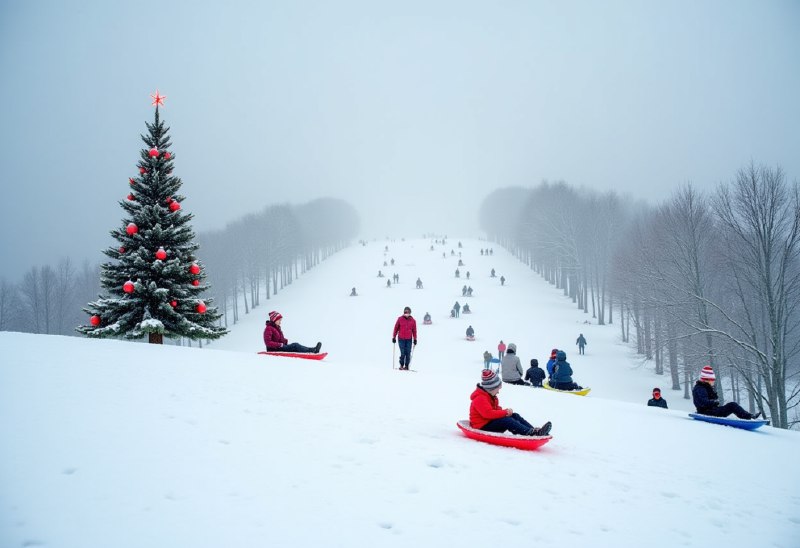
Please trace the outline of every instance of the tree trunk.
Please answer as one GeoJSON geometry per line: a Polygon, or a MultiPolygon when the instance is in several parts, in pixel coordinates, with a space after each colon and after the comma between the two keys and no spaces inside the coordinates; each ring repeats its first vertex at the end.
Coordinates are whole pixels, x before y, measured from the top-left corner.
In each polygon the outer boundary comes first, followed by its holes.
{"type": "Polygon", "coordinates": [[[152,344],[163,344],[163,334],[159,333],[149,333],[149,343],[152,344]]]}

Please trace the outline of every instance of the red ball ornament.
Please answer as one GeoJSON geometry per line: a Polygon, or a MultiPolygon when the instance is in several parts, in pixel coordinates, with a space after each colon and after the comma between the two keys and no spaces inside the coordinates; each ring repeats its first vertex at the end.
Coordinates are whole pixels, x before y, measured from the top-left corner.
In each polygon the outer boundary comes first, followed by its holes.
{"type": "Polygon", "coordinates": [[[167,256],[167,254],[163,247],[157,250],[155,254],[156,258],[160,260],[164,260],[167,256]]]}
{"type": "Polygon", "coordinates": [[[124,247],[120,247],[119,250],[120,253],[123,254],[125,253],[125,249],[124,247]]]}
{"type": "Polygon", "coordinates": [[[205,304],[201,301],[196,306],[196,311],[201,314],[204,314],[207,310],[207,308],[205,304]]]}
{"type": "Polygon", "coordinates": [[[143,167],[139,168],[139,170],[140,174],[144,174],[148,172],[147,171],[144,167],[143,167]]]}
{"type": "Polygon", "coordinates": [[[178,304],[176,300],[172,300],[170,303],[171,307],[175,308],[177,305],[178,304]]]}
{"type": "Polygon", "coordinates": [[[200,281],[196,279],[191,282],[193,286],[198,286],[200,285],[200,281]]]}
{"type": "Polygon", "coordinates": [[[172,201],[169,205],[169,209],[173,212],[175,212],[181,209],[181,208],[180,204],[176,201],[172,201]]]}
{"type": "Polygon", "coordinates": [[[90,319],[90,323],[91,325],[96,327],[100,325],[101,324],[101,320],[100,316],[96,315],[92,315],[90,319]]]}
{"type": "Polygon", "coordinates": [[[164,158],[167,160],[169,160],[171,158],[171,154],[169,152],[165,152],[164,154],[164,158]]]}
{"type": "Polygon", "coordinates": [[[133,223],[129,223],[126,228],[126,231],[128,235],[132,235],[138,232],[138,228],[136,224],[133,223]]]}
{"type": "Polygon", "coordinates": [[[129,178],[129,181],[130,185],[133,185],[135,182],[136,181],[132,178],[129,178]]]}
{"type": "Polygon", "coordinates": [[[128,200],[131,201],[135,201],[135,196],[131,193],[129,193],[129,195],[127,197],[128,200]]]}
{"type": "Polygon", "coordinates": [[[149,150],[149,156],[152,157],[157,157],[159,153],[157,148],[154,147],[149,150]]]}
{"type": "Polygon", "coordinates": [[[201,270],[199,266],[195,263],[193,263],[189,268],[189,272],[194,275],[195,275],[199,274],[201,270]]]}
{"type": "Polygon", "coordinates": [[[134,286],[133,282],[129,280],[123,285],[123,290],[124,292],[129,294],[134,292],[134,286]]]}

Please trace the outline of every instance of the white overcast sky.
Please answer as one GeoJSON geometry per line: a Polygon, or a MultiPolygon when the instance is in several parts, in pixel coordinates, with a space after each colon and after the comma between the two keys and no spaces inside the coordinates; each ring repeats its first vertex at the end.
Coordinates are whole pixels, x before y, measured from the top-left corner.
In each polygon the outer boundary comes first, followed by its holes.
{"type": "Polygon", "coordinates": [[[428,231],[478,235],[477,208],[494,188],[562,179],[578,187],[615,190],[655,202],[668,196],[676,186],[690,180],[702,189],[712,189],[749,161],[783,166],[791,180],[800,178],[800,1],[545,2],[521,1],[154,2],[1,0],[0,5],[0,99],[4,108],[0,145],[0,276],[15,281],[32,265],[54,264],[62,255],[97,263],[123,213],[116,202],[128,193],[127,178],[134,173],[146,121],[153,119],[149,96],[157,88],[168,97],[162,114],[172,129],[177,174],[184,180],[185,209],[195,214],[195,231],[212,229],[271,203],[299,203],[324,195],[350,200],[360,213],[364,237],[415,235],[428,231]]]}

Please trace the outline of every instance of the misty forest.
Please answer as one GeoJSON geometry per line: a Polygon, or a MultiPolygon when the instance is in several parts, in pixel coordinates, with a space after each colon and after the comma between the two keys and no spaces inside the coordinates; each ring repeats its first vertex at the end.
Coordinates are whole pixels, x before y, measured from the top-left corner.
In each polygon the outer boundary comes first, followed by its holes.
{"type": "MultiPolygon", "coordinates": [[[[620,339],[634,346],[644,360],[653,360],[656,374],[668,376],[672,389],[681,389],[688,400],[698,362],[712,365],[735,400],[748,399],[751,408],[769,412],[775,427],[790,428],[797,425],[790,412],[800,401],[800,193],[797,182],[790,182],[781,168],[750,163],[710,194],[701,193],[690,183],[677,187],[671,198],[655,206],[614,193],[575,188],[564,182],[544,182],[532,188],[508,187],[491,192],[481,203],[478,223],[488,239],[508,249],[533,271],[558,288],[596,324],[618,326],[620,339]]],[[[233,325],[309,269],[335,252],[353,244],[359,232],[358,214],[346,200],[323,198],[296,205],[273,203],[218,230],[197,234],[200,256],[208,273],[209,295],[219,304],[219,326],[233,325]]],[[[75,327],[86,322],[84,306],[100,293],[100,265],[74,264],[68,256],[54,264],[31,266],[20,281],[0,280],[0,330],[76,336],[75,327]]],[[[178,336],[170,342],[191,345],[192,341],[178,336]]]]}

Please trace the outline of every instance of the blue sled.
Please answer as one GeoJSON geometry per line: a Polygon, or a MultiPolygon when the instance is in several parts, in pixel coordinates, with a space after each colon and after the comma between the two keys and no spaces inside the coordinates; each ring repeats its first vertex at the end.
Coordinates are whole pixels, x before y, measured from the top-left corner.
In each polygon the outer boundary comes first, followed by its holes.
{"type": "Polygon", "coordinates": [[[770,422],[767,420],[752,420],[735,418],[721,417],[717,417],[694,413],[690,413],[689,417],[698,420],[713,423],[749,430],[754,430],[770,422]]]}

